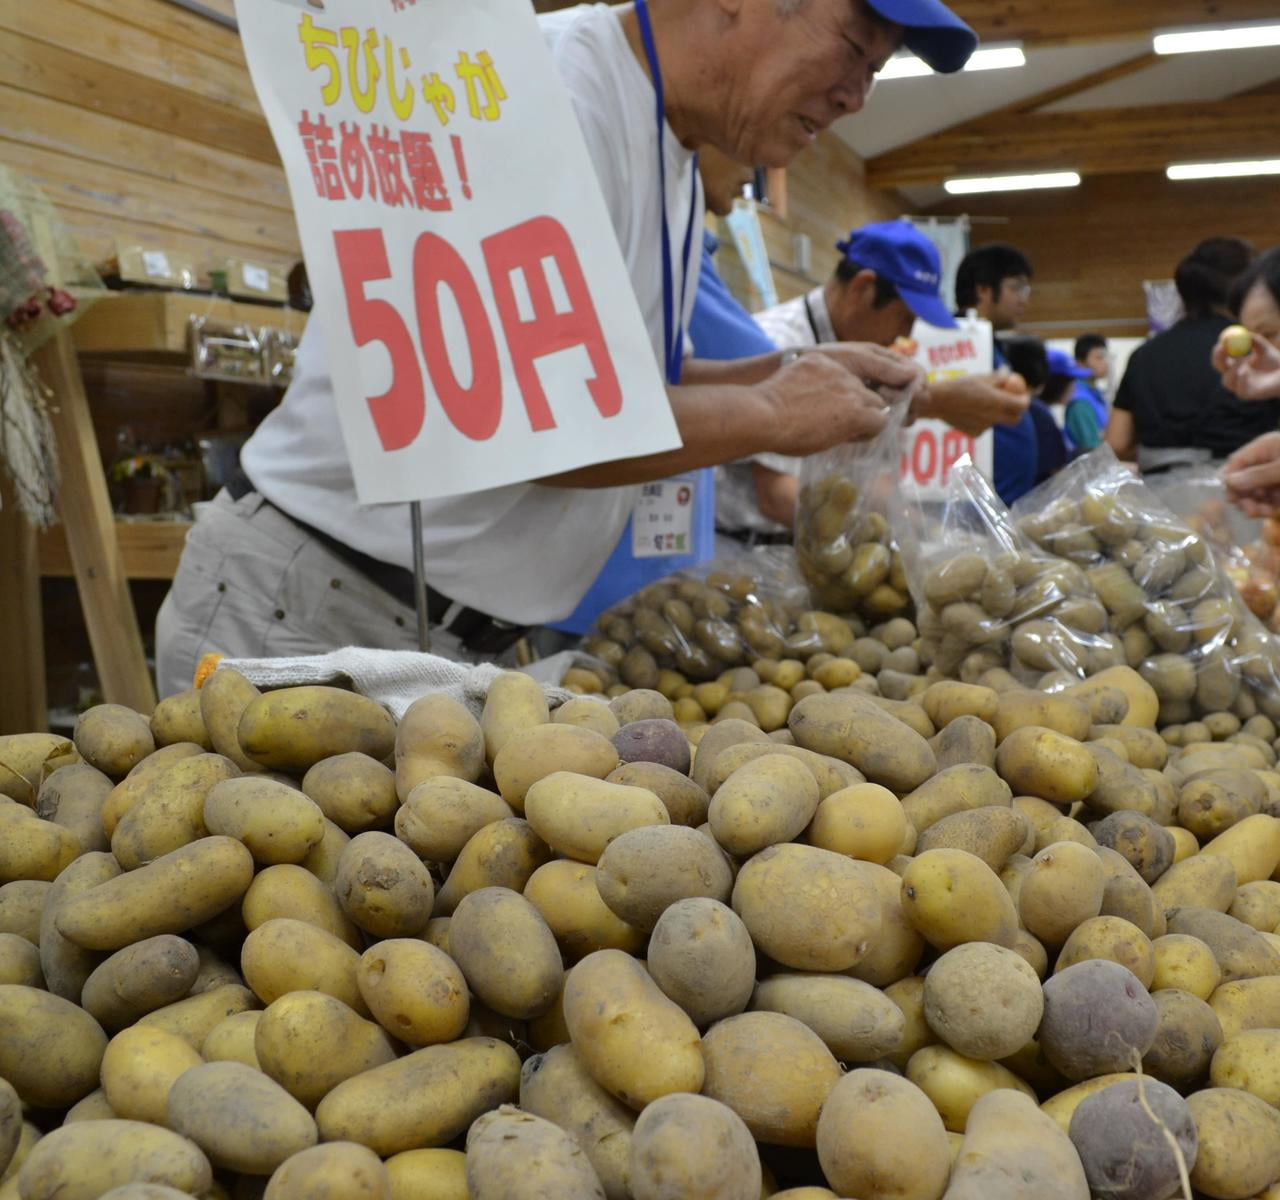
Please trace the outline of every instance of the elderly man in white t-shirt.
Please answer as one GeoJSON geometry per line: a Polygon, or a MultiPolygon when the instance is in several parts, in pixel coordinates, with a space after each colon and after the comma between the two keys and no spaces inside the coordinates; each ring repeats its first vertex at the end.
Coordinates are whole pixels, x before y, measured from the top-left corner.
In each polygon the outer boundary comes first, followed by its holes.
{"type": "MultiPolygon", "coordinates": [[[[540,17],[549,50],[570,93],[659,362],[666,361],[661,242],[665,208],[682,333],[695,295],[701,240],[681,263],[689,214],[702,212],[695,151],[707,143],[746,165],[785,166],[836,119],[861,107],[880,67],[904,43],[940,71],[958,70],[977,44],[973,33],[938,0],[639,0],[631,6],[584,6],[540,17]],[[665,95],[661,137],[655,117],[655,73],[665,95]],[[659,195],[659,153],[665,166],[666,195],[659,195]]],[[[886,406],[876,387],[901,388],[916,369],[878,346],[833,346],[781,368],[777,354],[733,363],[686,362],[679,384],[668,391],[684,445],[676,451],[588,467],[534,482],[423,503],[423,544],[429,572],[433,650],[461,658],[499,658],[527,628],[570,614],[613,550],[645,482],[766,452],[803,455],[880,431],[886,406]]],[[[416,645],[406,505],[359,506],[340,431],[319,320],[312,320],[298,353],[293,385],[243,449],[244,485],[224,492],[200,513],[157,623],[157,675],[162,696],[189,685],[193,665],[207,650],[249,656],[318,652],[351,643],[397,649],[416,645]]]]}

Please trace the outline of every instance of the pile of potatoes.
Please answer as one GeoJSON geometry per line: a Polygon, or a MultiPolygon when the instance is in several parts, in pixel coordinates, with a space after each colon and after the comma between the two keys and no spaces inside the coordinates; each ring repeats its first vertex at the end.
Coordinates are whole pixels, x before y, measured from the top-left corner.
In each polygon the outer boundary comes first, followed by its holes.
{"type": "Polygon", "coordinates": [[[891,647],[845,626],[845,654],[759,660],[714,682],[574,698],[552,712],[532,679],[513,672],[494,681],[480,717],[443,695],[418,699],[397,723],[372,700],[331,687],[259,690],[228,667],[144,717],[111,704],[85,712],[71,741],[39,733],[0,740],[0,1200],[257,1200],[758,1200],[1033,1200],[1280,1200],[1280,776],[1270,718],[1219,711],[1161,737],[1158,695],[1138,671],[1119,665],[1057,694],[1028,689],[998,669],[977,685],[923,670],[917,631],[903,619],[882,627],[891,647]]]}

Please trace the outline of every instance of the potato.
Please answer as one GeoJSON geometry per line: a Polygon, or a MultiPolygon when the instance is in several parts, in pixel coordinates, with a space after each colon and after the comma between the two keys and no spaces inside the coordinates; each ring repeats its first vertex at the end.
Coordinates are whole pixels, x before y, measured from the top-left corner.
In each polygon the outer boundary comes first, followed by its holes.
{"type": "Polygon", "coordinates": [[[80,843],[71,831],[59,825],[38,818],[23,806],[15,803],[0,804],[0,882],[6,883],[21,880],[51,881],[81,853],[80,843]]]}
{"type": "Polygon", "coordinates": [[[388,758],[395,746],[396,724],[378,702],[356,693],[329,686],[307,685],[282,688],[253,698],[242,713],[236,732],[240,745],[251,758],[267,767],[302,774],[321,759],[357,751],[377,760],[388,758]]]}
{"type": "Polygon", "coordinates": [[[756,975],[756,959],[749,932],[739,917],[730,908],[711,898],[693,898],[678,901],[666,909],[656,924],[649,942],[647,964],[651,977],[664,994],[682,1008],[699,1028],[744,1011],[751,997],[756,975]]]}
{"type": "Polygon", "coordinates": [[[963,716],[975,717],[987,723],[994,722],[999,708],[999,695],[993,689],[954,681],[941,681],[928,687],[921,699],[922,705],[935,726],[941,729],[957,718],[963,716]]]}
{"type": "Polygon", "coordinates": [[[6,1032],[0,1040],[0,1076],[9,1082],[28,1106],[65,1109],[95,1089],[107,1039],[98,1023],[87,1013],[59,997],[29,986],[0,984],[0,1028],[6,1032]]]}
{"type": "Polygon", "coordinates": [[[322,759],[307,770],[302,780],[302,792],[320,808],[324,815],[349,834],[388,827],[396,814],[399,803],[396,792],[394,773],[383,763],[364,753],[351,751],[322,759]]]}
{"type": "MultiPolygon", "coordinates": [[[[607,705],[590,696],[581,696],[570,700],[561,705],[551,716],[551,723],[570,725],[590,729],[611,740],[620,728],[619,722],[607,705]]],[[[678,720],[686,719],[679,716],[681,705],[693,704],[693,720],[702,721],[706,716],[696,702],[687,698],[676,702],[675,714],[678,720]]]]}
{"type": "Polygon", "coordinates": [[[25,733],[0,735],[0,760],[7,769],[0,771],[0,797],[6,796],[28,807],[34,807],[41,784],[42,766],[47,760],[65,755],[77,748],[63,736],[45,733],[25,733]]]}
{"type": "Polygon", "coordinates": [[[1191,1181],[1197,1192],[1215,1200],[1241,1200],[1255,1195],[1280,1179],[1280,1115],[1256,1096],[1231,1088],[1211,1088],[1196,1093],[1186,1100],[1197,1129],[1199,1145],[1191,1181]]]}
{"type": "Polygon", "coordinates": [[[1071,1118],[1070,1133],[1093,1194],[1118,1200],[1147,1200],[1155,1196],[1172,1196],[1178,1191],[1183,1172],[1195,1164],[1198,1142],[1195,1123],[1185,1102],[1173,1089],[1159,1082],[1138,1080],[1116,1083],[1084,1099],[1071,1118]]]}
{"type": "Polygon", "coordinates": [[[691,753],[689,743],[681,729],[672,719],[645,719],[625,724],[610,738],[622,764],[639,761],[656,763],[687,775],[691,762],[691,753]]]}
{"type": "Polygon", "coordinates": [[[1016,1089],[1033,1098],[1035,1094],[1027,1084],[1001,1064],[967,1058],[945,1045],[926,1045],[915,1052],[907,1062],[905,1076],[928,1096],[949,1131],[964,1133],[972,1110],[982,1097],[993,1090],[1016,1089]]]}
{"type": "Polygon", "coordinates": [[[908,921],[902,903],[901,880],[892,870],[873,864],[865,864],[863,870],[871,876],[881,903],[881,924],[867,952],[846,974],[877,987],[884,987],[912,974],[924,953],[925,941],[908,921]]]}
{"type": "Polygon", "coordinates": [[[824,1175],[841,1193],[871,1200],[899,1200],[906,1197],[936,1200],[943,1194],[951,1168],[951,1154],[944,1125],[926,1094],[905,1079],[884,1070],[858,1069],[845,1076],[833,1088],[818,1120],[817,1151],[824,1175]]]}
{"type": "Polygon", "coordinates": [[[20,935],[0,932],[0,984],[17,984],[44,990],[44,979],[41,967],[38,947],[20,935]]]}
{"type": "Polygon", "coordinates": [[[1230,1038],[1245,1030],[1257,1028],[1280,1028],[1280,979],[1273,977],[1240,980],[1222,984],[1212,995],[1209,1002],[1219,1020],[1224,1038],[1230,1038]]]}
{"type": "Polygon", "coordinates": [[[100,704],[82,713],[77,720],[73,736],[76,750],[88,764],[116,779],[122,778],[144,758],[154,752],[156,747],[147,718],[132,709],[116,704],[100,704]]]}
{"type": "Polygon", "coordinates": [[[374,1017],[389,1034],[414,1047],[452,1041],[461,1036],[467,1024],[470,1007],[466,981],[458,965],[443,950],[417,939],[391,939],[379,943],[365,952],[356,971],[361,994],[374,1017]]]}
{"type": "Polygon", "coordinates": [[[901,1010],[877,989],[860,981],[843,976],[804,973],[772,975],[762,980],[756,987],[751,1000],[751,1010],[781,1013],[799,1021],[814,1031],[840,1062],[872,1062],[896,1050],[902,1041],[905,1025],[901,1010]]]}
{"type": "Polygon", "coordinates": [[[749,1130],[740,1117],[728,1107],[704,1096],[680,1094],[664,1096],[646,1107],[636,1124],[630,1159],[631,1193],[638,1200],[757,1200],[762,1194],[762,1175],[758,1152],[749,1130]]]}
{"type": "MultiPolygon", "coordinates": [[[[38,946],[41,940],[40,929],[44,909],[53,885],[50,881],[17,880],[0,886],[0,932],[17,935],[38,946]]],[[[97,858],[110,859],[110,855],[101,855],[99,851],[91,856],[83,856],[78,862],[97,858]]],[[[60,878],[65,880],[68,876],[65,870],[60,878]]]]}
{"type": "Polygon", "coordinates": [[[103,851],[109,847],[109,839],[104,830],[102,815],[106,801],[114,786],[110,778],[87,763],[78,763],[58,770],[41,784],[35,805],[36,816],[67,828],[76,838],[83,851],[103,851]]]}
{"type": "Polygon", "coordinates": [[[1038,1037],[1049,1061],[1067,1079],[1077,1081],[1131,1066],[1133,1057],[1145,1054],[1154,1040],[1158,1021],[1156,1007],[1139,980],[1127,968],[1106,960],[1089,960],[1070,967],[1048,979],[1043,986],[1044,1014],[1038,1037]]]}
{"type": "Polygon", "coordinates": [[[262,695],[258,688],[237,671],[227,667],[219,667],[199,688],[201,718],[214,749],[217,753],[230,759],[240,770],[248,773],[264,771],[265,767],[250,756],[240,742],[238,733],[240,720],[250,703],[262,695]]]}
{"type": "Polygon", "coordinates": [[[563,974],[562,960],[552,932],[536,909],[520,893],[501,888],[485,888],[465,896],[453,914],[449,932],[451,955],[477,997],[496,1012],[521,1020],[539,1016],[550,1007],[560,987],[563,974]]]}
{"type": "Polygon", "coordinates": [[[1032,1195],[1041,1200],[1088,1200],[1090,1192],[1078,1155],[1065,1133],[1027,1097],[1002,1089],[985,1095],[972,1107],[963,1145],[945,1193],[946,1200],[990,1200],[994,1197],[1032,1195]]]}
{"type": "MultiPolygon", "coordinates": [[[[571,860],[557,859],[538,868],[530,877],[522,894],[538,911],[551,930],[562,953],[568,961],[575,961],[598,949],[617,949],[636,954],[644,945],[644,932],[622,920],[606,904],[597,885],[597,868],[571,860]]],[[[643,831],[634,831],[623,838],[643,831]]]]}
{"type": "Polygon", "coordinates": [[[1210,947],[1198,938],[1187,934],[1168,934],[1153,941],[1154,969],[1150,991],[1174,988],[1186,991],[1202,1000],[1208,1000],[1221,981],[1221,971],[1210,947]]]}
{"type": "Polygon", "coordinates": [[[1059,955],[1056,968],[1059,972],[1079,962],[1095,959],[1103,959],[1118,963],[1133,972],[1146,989],[1151,987],[1155,971],[1155,955],[1151,941],[1130,921],[1114,916],[1098,916],[1084,921],[1070,934],[1059,955]]]}
{"type": "Polygon", "coordinates": [[[709,794],[714,792],[716,784],[713,775],[719,755],[729,747],[747,743],[762,744],[768,752],[775,752],[768,736],[754,724],[738,719],[727,719],[721,714],[714,726],[708,729],[699,742],[691,771],[691,779],[709,794]]]}
{"type": "Polygon", "coordinates": [[[242,985],[229,983],[215,986],[147,1014],[138,1021],[139,1026],[164,1030],[183,1038],[195,1049],[199,1049],[213,1029],[228,1017],[253,1009],[259,1002],[250,990],[242,985]]]}
{"type": "Polygon", "coordinates": [[[1268,1029],[1255,1029],[1241,1032],[1219,1046],[1213,1055],[1210,1071],[1210,1081],[1214,1087],[1239,1089],[1257,1096],[1275,1109],[1280,1109],[1280,1030],[1268,1029]]]}
{"type": "Polygon", "coordinates": [[[1175,989],[1164,989],[1151,993],[1157,1010],[1157,1029],[1155,1039],[1143,1058],[1143,1070],[1163,1082],[1183,1091],[1199,1086],[1206,1077],[1212,1057],[1222,1040],[1221,1028],[1216,1016],[1206,1002],[1188,993],[1175,989]]]}
{"type": "Polygon", "coordinates": [[[799,746],[849,762],[873,782],[880,783],[901,795],[912,791],[936,772],[937,764],[932,750],[925,739],[886,713],[870,698],[853,691],[810,696],[794,705],[787,724],[799,746]]]}
{"type": "Polygon", "coordinates": [[[817,1034],[796,1019],[779,1013],[759,1011],[729,1017],[713,1025],[703,1037],[702,1048],[707,1070],[702,1093],[726,1104],[743,1119],[756,1140],[777,1145],[811,1147],[815,1144],[818,1115],[832,1088],[840,1078],[840,1066],[817,1034]]]}
{"type": "Polygon", "coordinates": [[[464,896],[485,887],[497,886],[522,891],[535,871],[551,858],[550,850],[524,819],[509,818],[493,822],[481,828],[465,844],[434,901],[433,914],[444,916],[451,914],[464,896]]]}
{"type": "Polygon", "coordinates": [[[114,1032],[132,1024],[146,1013],[174,1002],[187,995],[195,981],[199,967],[199,955],[191,943],[174,935],[156,935],[118,951],[97,967],[85,982],[80,1004],[106,1029],[114,1032]]]}
{"type": "Polygon", "coordinates": [[[261,1069],[255,1046],[256,1029],[262,1015],[261,1010],[251,1010],[233,1014],[223,1019],[209,1031],[200,1048],[201,1057],[206,1061],[232,1061],[241,1062],[256,1069],[261,1069]]]}
{"type": "Polygon", "coordinates": [[[1244,772],[1216,772],[1191,779],[1181,788],[1178,811],[1178,822],[1202,840],[1214,838],[1261,810],[1260,792],[1253,785],[1257,779],[1244,772]]]}
{"type": "Polygon", "coordinates": [[[821,849],[789,843],[770,847],[750,859],[739,871],[732,894],[732,905],[749,930],[758,949],[782,965],[800,970],[845,971],[866,954],[882,920],[876,885],[857,862],[821,849]]]}
{"type": "Polygon", "coordinates": [[[1271,879],[1247,883],[1240,887],[1227,914],[1261,932],[1271,933],[1280,923],[1280,883],[1271,879]]]}
{"type": "MultiPolygon", "coordinates": [[[[606,847],[597,867],[596,882],[600,897],[616,916],[634,928],[650,932],[666,908],[680,900],[700,895],[727,902],[733,886],[733,872],[716,845],[701,833],[681,826],[653,825],[624,832],[606,847]]],[[[788,767],[799,766],[788,761],[788,767]]]]}
{"type": "Polygon", "coordinates": [[[1153,884],[1172,866],[1175,849],[1174,837],[1165,829],[1143,814],[1130,811],[1118,811],[1110,814],[1091,831],[1100,844],[1115,850],[1126,858],[1147,884],[1153,884]]]}
{"type": "Polygon", "coordinates": [[[491,766],[498,753],[511,738],[527,729],[546,724],[551,720],[548,703],[540,685],[529,675],[516,671],[505,671],[490,683],[480,723],[484,738],[486,759],[491,766]]]}
{"type": "Polygon", "coordinates": [[[256,875],[242,901],[241,912],[247,931],[252,931],[271,919],[288,918],[306,922],[324,930],[357,949],[363,948],[363,941],[356,926],[344,913],[333,891],[302,865],[280,864],[265,868],[256,875]]]}
{"type": "MultiPolygon", "coordinates": [[[[397,837],[423,859],[434,862],[451,863],[457,858],[468,840],[481,829],[496,821],[514,817],[514,811],[496,794],[467,781],[447,776],[436,776],[418,785],[395,814],[394,823],[397,837]]],[[[312,770],[318,770],[326,764],[322,763],[312,770]]]]}
{"type": "Polygon", "coordinates": [[[391,1157],[384,1164],[391,1182],[391,1200],[469,1200],[466,1181],[466,1155],[459,1151],[441,1148],[404,1151],[391,1157]]]}
{"type": "Polygon", "coordinates": [[[262,1071],[308,1109],[314,1109],[327,1093],[347,1079],[396,1059],[396,1048],[382,1028],[362,1018],[340,1001],[319,991],[301,990],[288,993],[272,1002],[261,1015],[255,1028],[254,1051],[262,1071]]]}
{"type": "Polygon", "coordinates": [[[819,802],[808,829],[807,839],[812,845],[857,859],[884,864],[898,853],[907,832],[908,823],[901,803],[891,791],[877,784],[860,783],[835,792],[819,802]]]}
{"type": "Polygon", "coordinates": [[[944,951],[964,943],[985,941],[1008,947],[1012,945],[1018,930],[1017,914],[1010,896],[993,871],[979,858],[962,850],[939,849],[926,851],[912,860],[904,872],[901,888],[903,910],[909,923],[933,946],[944,951]]]}
{"type": "Polygon", "coordinates": [[[705,790],[688,777],[657,763],[635,762],[621,765],[606,777],[607,782],[643,788],[656,794],[665,806],[672,824],[696,827],[705,822],[710,799],[705,790]]]}
{"type": "Polygon", "coordinates": [[[159,753],[143,763],[113,790],[101,810],[104,830],[113,840],[118,830],[122,836],[118,847],[131,855],[131,865],[138,865],[207,833],[203,815],[205,797],[215,784],[241,775],[240,769],[230,758],[217,754],[197,754],[179,759],[161,768],[146,770],[159,753]]]}
{"type": "Polygon", "coordinates": [[[980,858],[995,872],[1001,871],[1011,856],[1021,850],[1033,836],[1031,824],[1022,812],[1004,806],[987,806],[953,814],[930,825],[918,838],[915,850],[919,854],[933,849],[946,848],[964,850],[980,858]]]}
{"type": "Polygon", "coordinates": [[[939,821],[954,814],[984,807],[1010,805],[1013,795],[1008,785],[990,768],[972,764],[961,764],[942,771],[903,799],[903,809],[909,823],[921,834],[939,821]]]}
{"type": "Polygon", "coordinates": [[[1234,900],[1237,884],[1235,868],[1230,859],[1222,856],[1208,856],[1197,854],[1173,865],[1153,886],[1152,891],[1158,903],[1166,910],[1191,906],[1203,906],[1224,914],[1234,900]]]}
{"type": "Polygon", "coordinates": [[[927,1022],[939,1039],[967,1058],[992,1061],[1014,1054],[1033,1038],[1040,1023],[1044,1005],[1039,978],[1029,964],[1013,950],[987,943],[969,943],[955,947],[942,955],[925,976],[924,1009],[927,1022]],[[995,995],[1001,998],[998,1006],[990,1002],[995,995]]]}
{"type": "Polygon", "coordinates": [[[1061,842],[1049,846],[1037,853],[1019,892],[1019,913],[1025,928],[1047,946],[1061,946],[1079,925],[1100,914],[1106,882],[1104,869],[1096,854],[1087,847],[1071,842],[1061,842]]]}
{"type": "Polygon", "coordinates": [[[594,1080],[619,1099],[637,1111],[659,1096],[679,1091],[701,1091],[704,1075],[702,1044],[691,1018],[664,995],[640,965],[619,950],[601,950],[587,956],[567,974],[564,991],[564,1015],[573,1043],[594,1080]]]}
{"type": "Polygon", "coordinates": [[[380,1159],[367,1148],[348,1142],[338,1142],[309,1148],[291,1157],[274,1172],[267,1185],[263,1200],[389,1200],[392,1195],[390,1177],[380,1159]]]}
{"type": "Polygon", "coordinates": [[[252,880],[252,856],[241,843],[226,837],[208,837],[174,851],[138,869],[99,884],[82,893],[64,898],[57,908],[56,927],[67,938],[86,949],[114,950],[160,933],[182,933],[220,913],[241,898],[252,880]]]}
{"type": "Polygon", "coordinates": [[[446,1145],[462,1134],[480,1114],[517,1097],[521,1061],[512,1047],[489,1037],[475,1037],[425,1048],[350,1078],[333,1089],[317,1107],[316,1119],[323,1141],[348,1140],[363,1144],[384,1158],[402,1151],[446,1145]]]}
{"type": "Polygon", "coordinates": [[[572,1045],[556,1046],[527,1060],[521,1072],[520,1107],[526,1111],[557,1124],[575,1139],[591,1163],[609,1200],[628,1200],[632,1196],[630,1157],[635,1115],[593,1080],[572,1045]]]}
{"type": "MultiPolygon", "coordinates": [[[[1115,688],[1124,693],[1129,702],[1128,711],[1120,724],[1152,730],[1155,726],[1159,708],[1160,698],[1150,684],[1133,668],[1126,666],[1117,666],[1103,670],[1082,683],[1073,685],[1064,692],[1066,696],[1089,704],[1097,693],[1105,689],[1115,688]]],[[[1117,611],[1108,605],[1112,612],[1117,611]]]]}
{"type": "Polygon", "coordinates": [[[468,1131],[466,1172],[469,1195],[475,1200],[532,1200],[547,1196],[569,1196],[603,1200],[605,1193],[588,1159],[577,1142],[555,1124],[505,1105],[480,1117],[468,1131]]]}
{"type": "Polygon", "coordinates": [[[1221,857],[1229,860],[1235,869],[1238,887],[1270,879],[1280,864],[1280,819],[1274,816],[1259,814],[1246,817],[1231,828],[1217,835],[1203,847],[1201,854],[1221,857]]]}
{"type": "Polygon", "coordinates": [[[23,1200],[95,1200],[118,1186],[139,1181],[168,1185],[183,1194],[205,1194],[213,1183],[210,1162],[195,1144],[174,1132],[137,1121],[99,1120],[75,1123],[48,1133],[34,1145],[22,1168],[19,1183],[23,1200]]]}
{"type": "Polygon", "coordinates": [[[708,819],[717,842],[737,857],[748,857],[771,845],[792,840],[800,834],[813,818],[819,799],[818,785],[809,769],[801,763],[784,755],[770,754],[746,763],[725,780],[716,791],[710,803],[708,819]]]}
{"type": "Polygon", "coordinates": [[[1012,732],[1001,742],[996,755],[996,770],[1016,793],[1037,796],[1058,804],[1068,804],[1087,798],[1098,784],[1098,768],[1094,758],[1087,748],[1075,740],[1044,727],[1025,726],[1012,732]]]}
{"type": "Polygon", "coordinates": [[[356,836],[344,849],[340,858],[335,888],[338,901],[348,918],[375,938],[405,937],[421,933],[430,919],[434,897],[434,886],[428,870],[410,848],[390,834],[371,831],[356,836]]]}
{"type": "Polygon", "coordinates": [[[115,1116],[162,1125],[166,1123],[168,1095],[180,1076],[203,1061],[199,1052],[177,1035],[160,1029],[135,1026],[116,1035],[108,1045],[102,1059],[101,1076],[105,1098],[115,1116]]]}
{"type": "Polygon", "coordinates": [[[245,938],[241,955],[241,971],[249,986],[263,1003],[268,1005],[286,993],[303,990],[320,991],[341,1001],[365,1017],[368,1012],[357,985],[356,976],[361,957],[354,949],[336,937],[313,925],[287,918],[277,918],[264,923],[245,938]]]}
{"type": "Polygon", "coordinates": [[[1184,933],[1200,939],[1210,947],[1222,973],[1222,982],[1227,983],[1243,979],[1280,974],[1280,956],[1254,930],[1224,913],[1203,908],[1183,907],[1169,913],[1169,932],[1184,933]]]}
{"type": "Polygon", "coordinates": [[[954,719],[937,733],[929,742],[934,751],[939,773],[955,765],[972,764],[993,767],[996,743],[995,731],[990,724],[971,716],[961,716],[954,719]]]}
{"type": "Polygon", "coordinates": [[[610,740],[591,730],[567,725],[550,724],[527,729],[517,734],[506,743],[493,764],[494,778],[502,798],[518,813],[524,813],[526,795],[533,785],[554,773],[567,773],[602,780],[619,766],[618,754],[610,740]]]}
{"type": "Polygon", "coordinates": [[[257,862],[264,865],[302,862],[324,836],[324,815],[318,806],[300,791],[271,779],[248,776],[222,781],[209,790],[203,805],[204,822],[210,833],[234,837],[248,847],[257,862]]]}
{"type": "Polygon", "coordinates": [[[668,812],[656,795],[643,789],[608,783],[596,778],[557,770],[540,779],[529,788],[525,801],[526,816],[534,832],[558,853],[591,864],[597,863],[606,846],[623,832],[644,826],[669,824],[668,812]]]}
{"type": "Polygon", "coordinates": [[[1061,694],[1051,694],[1022,688],[998,693],[998,710],[990,723],[994,728],[998,743],[1002,742],[1018,729],[1031,726],[1051,729],[1064,736],[1079,741],[1087,738],[1091,722],[1088,704],[1061,694]]]}
{"type": "Polygon", "coordinates": [[[180,743],[195,743],[205,750],[211,750],[213,746],[201,714],[201,697],[199,689],[191,688],[160,700],[150,718],[150,729],[157,748],[180,743]]]}
{"type": "Polygon", "coordinates": [[[237,1062],[216,1062],[193,1067],[177,1080],[169,1093],[167,1121],[168,1126],[197,1144],[215,1166],[254,1175],[269,1175],[289,1157],[317,1143],[317,1128],[311,1114],[279,1085],[265,1075],[237,1062]]]}

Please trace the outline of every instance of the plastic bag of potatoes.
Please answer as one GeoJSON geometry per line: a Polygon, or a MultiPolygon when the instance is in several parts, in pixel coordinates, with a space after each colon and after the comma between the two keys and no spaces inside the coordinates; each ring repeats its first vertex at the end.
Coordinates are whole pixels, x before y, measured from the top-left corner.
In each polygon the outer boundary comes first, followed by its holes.
{"type": "Polygon", "coordinates": [[[851,643],[855,634],[847,623],[830,614],[807,611],[805,589],[796,576],[791,548],[760,547],[681,571],[650,585],[599,617],[596,632],[584,638],[583,650],[617,670],[624,684],[639,688],[658,688],[664,672],[677,672],[685,682],[700,683],[716,679],[726,671],[761,659],[806,658],[821,651],[838,652],[832,643],[851,643]]]}
{"type": "Polygon", "coordinates": [[[1122,646],[1106,633],[1106,613],[1095,597],[1082,568],[1036,549],[1016,527],[1008,510],[970,459],[963,458],[950,470],[945,501],[931,503],[908,490],[902,493],[895,508],[895,523],[901,537],[907,578],[916,601],[922,657],[942,675],[974,683],[992,669],[1008,669],[1020,682],[1033,683],[1049,672],[1063,671],[1079,679],[1124,662],[1122,646]]]}
{"type": "Polygon", "coordinates": [[[1125,662],[1139,671],[1161,699],[1161,725],[1177,725],[1208,713],[1231,711],[1244,720],[1260,711],[1273,718],[1280,717],[1280,645],[1249,611],[1208,540],[1196,533],[1104,447],[1082,458],[1018,502],[1013,512],[1019,528],[1042,550],[1084,574],[1106,617],[1101,635],[1122,646],[1125,662]]]}
{"type": "Polygon", "coordinates": [[[891,536],[888,509],[900,475],[901,433],[909,408],[909,399],[895,404],[885,430],[873,440],[839,446],[803,460],[795,530],[797,564],[816,608],[836,613],[854,613],[875,623],[910,614],[911,602],[902,557],[891,536]]]}

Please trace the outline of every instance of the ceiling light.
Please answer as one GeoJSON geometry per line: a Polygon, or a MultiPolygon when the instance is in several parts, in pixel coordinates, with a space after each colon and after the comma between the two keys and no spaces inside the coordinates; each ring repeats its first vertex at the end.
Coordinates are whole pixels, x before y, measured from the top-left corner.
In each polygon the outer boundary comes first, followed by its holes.
{"type": "Polygon", "coordinates": [[[1263,47],[1280,45],[1280,24],[1269,24],[1212,29],[1191,30],[1154,35],[1153,43],[1154,52],[1161,55],[1263,47]]]}
{"type": "Polygon", "coordinates": [[[1255,160],[1174,164],[1167,167],[1166,172],[1167,178],[1175,181],[1241,177],[1280,174],[1280,159],[1259,159],[1255,160]]]}
{"type": "Polygon", "coordinates": [[[943,186],[947,193],[957,195],[1002,191],[1016,191],[1074,187],[1081,183],[1081,176],[1075,172],[1049,172],[1044,173],[983,177],[954,178],[946,180],[943,186]]]}
{"type": "MultiPolygon", "coordinates": [[[[1026,61],[1024,51],[1018,46],[998,46],[979,49],[970,58],[963,69],[967,72],[1023,67],[1026,61]]],[[[891,57],[877,76],[878,81],[926,76],[935,74],[922,60],[911,54],[898,54],[891,57]]]]}

